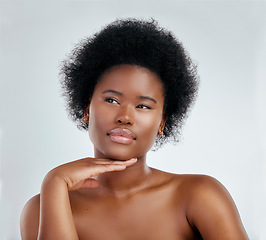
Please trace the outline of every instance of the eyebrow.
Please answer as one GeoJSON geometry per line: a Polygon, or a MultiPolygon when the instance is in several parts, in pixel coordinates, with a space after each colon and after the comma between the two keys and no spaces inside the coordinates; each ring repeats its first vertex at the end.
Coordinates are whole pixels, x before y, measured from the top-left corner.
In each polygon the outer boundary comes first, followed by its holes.
{"type": "Polygon", "coordinates": [[[120,92],[113,90],[106,90],[102,92],[102,94],[107,93],[114,93],[114,94],[122,96],[123,94],[120,92]]]}
{"type": "Polygon", "coordinates": [[[141,96],[138,98],[142,99],[146,99],[154,102],[154,103],[158,103],[157,102],[155,99],[148,96],[141,96]]]}
{"type": "MultiPolygon", "coordinates": [[[[113,90],[109,89],[110,90],[106,90],[102,92],[102,94],[107,93],[113,93],[120,96],[123,96],[123,93],[113,90]]],[[[151,102],[157,103],[157,102],[154,98],[147,96],[139,96],[139,99],[143,99],[153,101],[151,102]]]]}

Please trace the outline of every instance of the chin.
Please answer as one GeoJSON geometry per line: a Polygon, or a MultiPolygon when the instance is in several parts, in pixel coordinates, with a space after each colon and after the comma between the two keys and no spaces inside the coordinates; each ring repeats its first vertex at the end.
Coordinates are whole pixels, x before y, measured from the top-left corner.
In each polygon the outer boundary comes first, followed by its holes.
{"type": "Polygon", "coordinates": [[[112,147],[108,148],[104,147],[106,148],[99,149],[100,151],[106,158],[124,161],[135,157],[139,157],[143,155],[145,155],[146,152],[140,149],[135,149],[133,146],[133,148],[127,145],[118,145],[116,146],[112,145],[112,147]]]}
{"type": "Polygon", "coordinates": [[[104,155],[108,158],[118,160],[124,161],[122,160],[128,160],[132,158],[137,157],[136,154],[131,152],[132,151],[125,150],[121,150],[119,151],[107,151],[104,155]]]}

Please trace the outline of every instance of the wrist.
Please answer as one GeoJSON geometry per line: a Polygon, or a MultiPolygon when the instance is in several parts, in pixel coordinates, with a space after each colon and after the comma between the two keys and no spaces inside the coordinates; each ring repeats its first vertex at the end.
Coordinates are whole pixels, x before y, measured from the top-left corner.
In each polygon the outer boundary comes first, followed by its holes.
{"type": "Polygon", "coordinates": [[[63,177],[62,177],[55,172],[54,169],[47,173],[47,174],[43,180],[41,188],[41,191],[51,187],[54,188],[55,188],[59,187],[64,189],[65,187],[67,190],[67,184],[63,177]]]}

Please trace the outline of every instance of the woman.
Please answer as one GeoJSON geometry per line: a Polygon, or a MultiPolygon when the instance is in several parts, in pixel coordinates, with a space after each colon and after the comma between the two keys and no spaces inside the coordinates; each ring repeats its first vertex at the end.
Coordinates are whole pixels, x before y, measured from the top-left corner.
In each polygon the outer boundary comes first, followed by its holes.
{"type": "Polygon", "coordinates": [[[21,218],[21,231],[22,239],[71,239],[109,239],[122,240],[139,239],[166,240],[177,239],[248,239],[235,205],[227,190],[216,180],[208,176],[171,174],[147,167],[146,154],[153,145],[158,148],[168,141],[177,141],[180,128],[189,108],[193,102],[197,91],[197,77],[196,70],[185,50],[172,33],[159,27],[155,21],[149,22],[132,19],[114,21],[92,37],[85,40],[72,53],[68,60],[64,62],[62,69],[62,83],[70,114],[80,127],[88,130],[90,138],[94,146],[94,158],[85,158],[56,167],[47,174],[43,182],[40,195],[34,197],[25,205],[21,218]]]}

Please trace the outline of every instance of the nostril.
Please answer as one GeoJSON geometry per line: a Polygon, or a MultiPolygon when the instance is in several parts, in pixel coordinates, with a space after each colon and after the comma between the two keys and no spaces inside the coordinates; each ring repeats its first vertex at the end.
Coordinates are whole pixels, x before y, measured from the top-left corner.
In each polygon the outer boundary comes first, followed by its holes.
{"type": "Polygon", "coordinates": [[[126,122],[119,119],[120,120],[117,120],[118,125],[119,124],[128,125],[132,125],[132,122],[130,121],[126,122]]]}

